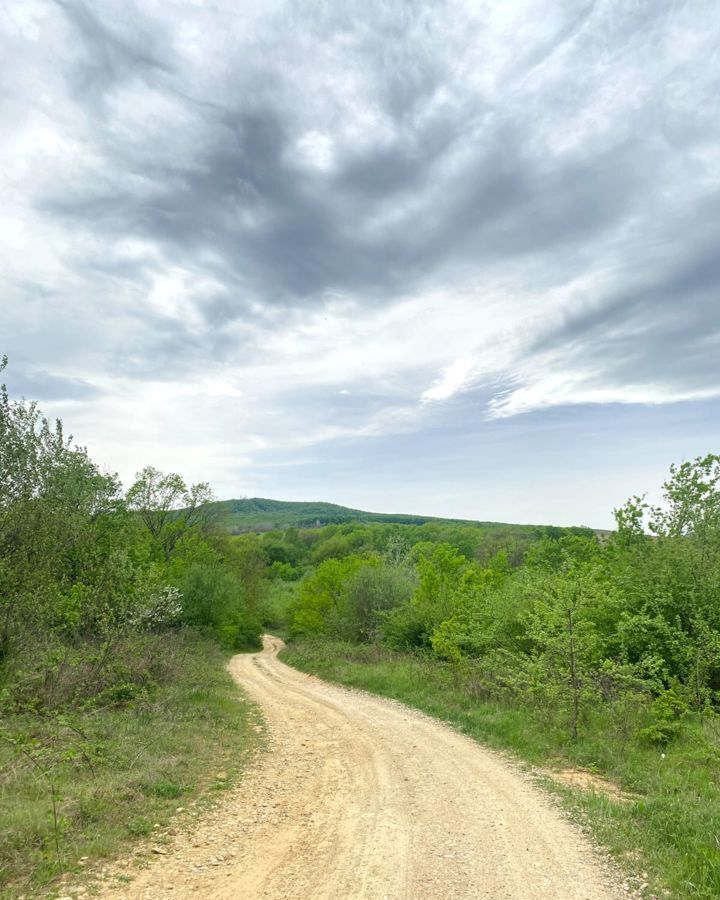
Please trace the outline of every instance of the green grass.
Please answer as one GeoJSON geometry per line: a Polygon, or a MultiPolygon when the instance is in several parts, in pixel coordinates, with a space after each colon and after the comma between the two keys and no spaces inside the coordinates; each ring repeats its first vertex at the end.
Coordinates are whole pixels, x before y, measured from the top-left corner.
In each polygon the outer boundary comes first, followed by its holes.
{"type": "Polygon", "coordinates": [[[478,701],[448,665],[430,659],[394,653],[379,647],[310,641],[291,644],[282,654],[286,663],[323,678],[400,700],[448,723],[489,746],[512,753],[528,763],[546,768],[577,767],[608,777],[631,796],[624,802],[605,795],[558,787],[548,780],[547,784],[560,794],[572,813],[591,828],[598,841],[616,858],[645,896],[700,900],[716,900],[720,895],[720,718],[688,719],[679,738],[663,749],[642,745],[633,735],[632,723],[622,718],[612,718],[606,709],[596,709],[587,716],[578,742],[571,741],[562,718],[541,710],[478,701]]]}
{"type": "Polygon", "coordinates": [[[179,807],[197,807],[217,789],[227,788],[237,778],[258,740],[259,712],[243,697],[223,668],[228,656],[214,643],[191,635],[177,634],[160,651],[164,656],[167,677],[149,695],[125,705],[75,710],[60,717],[27,713],[2,716],[0,733],[0,853],[0,897],[39,896],[53,889],[61,872],[83,872],[81,857],[89,857],[88,865],[120,854],[132,841],[164,829],[179,807]],[[21,745],[10,742],[19,736],[21,745]]]}

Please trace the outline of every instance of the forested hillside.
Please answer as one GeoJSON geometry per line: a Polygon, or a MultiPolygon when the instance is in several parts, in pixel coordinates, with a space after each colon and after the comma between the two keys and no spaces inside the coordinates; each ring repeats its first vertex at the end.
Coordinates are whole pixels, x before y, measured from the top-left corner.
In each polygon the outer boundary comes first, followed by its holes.
{"type": "MultiPolygon", "coordinates": [[[[493,528],[502,523],[468,521],[409,514],[374,513],[325,502],[305,502],[281,501],[262,498],[246,498],[221,501],[216,504],[218,520],[230,533],[259,532],[285,529],[290,527],[309,528],[352,522],[365,523],[389,523],[415,525],[436,522],[473,525],[493,528]]],[[[508,526],[524,531],[528,526],[518,526],[508,526]]]]}

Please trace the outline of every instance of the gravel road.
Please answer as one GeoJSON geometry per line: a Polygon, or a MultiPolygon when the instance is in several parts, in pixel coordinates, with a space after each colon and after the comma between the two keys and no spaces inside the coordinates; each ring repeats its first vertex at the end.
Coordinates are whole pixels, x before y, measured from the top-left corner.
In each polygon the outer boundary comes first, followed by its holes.
{"type": "Polygon", "coordinates": [[[189,834],[180,834],[124,887],[105,890],[105,896],[149,900],[156,898],[339,900],[362,898],[369,900],[454,900],[458,898],[492,898],[496,900],[617,900],[626,896],[615,874],[546,795],[506,760],[440,723],[394,702],[334,686],[289,668],[276,658],[282,642],[266,635],[263,652],[235,656],[228,667],[236,681],[262,708],[269,727],[269,749],[261,754],[240,785],[189,834]]]}

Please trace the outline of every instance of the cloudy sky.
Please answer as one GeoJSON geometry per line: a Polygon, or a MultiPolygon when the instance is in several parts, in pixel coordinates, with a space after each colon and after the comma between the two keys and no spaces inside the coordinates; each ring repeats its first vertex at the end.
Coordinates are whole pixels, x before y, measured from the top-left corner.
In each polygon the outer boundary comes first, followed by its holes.
{"type": "Polygon", "coordinates": [[[632,493],[654,488],[671,462],[720,448],[720,7],[716,0],[367,0],[237,3],[226,0],[2,0],[0,12],[0,350],[11,356],[7,380],[12,393],[38,399],[104,464],[126,479],[147,462],[213,483],[218,495],[330,500],[364,508],[513,521],[609,524],[611,508],[632,493]]]}

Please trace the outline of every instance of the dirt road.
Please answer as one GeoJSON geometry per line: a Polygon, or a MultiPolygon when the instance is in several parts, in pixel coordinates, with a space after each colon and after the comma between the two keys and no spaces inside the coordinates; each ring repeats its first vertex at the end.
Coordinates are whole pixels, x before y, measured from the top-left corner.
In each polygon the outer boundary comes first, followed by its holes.
{"type": "Polygon", "coordinates": [[[282,642],[266,636],[264,652],[234,657],[229,667],[236,681],[261,705],[270,729],[270,747],[243,781],[242,785],[189,835],[180,834],[165,855],[157,855],[148,869],[135,874],[132,883],[106,894],[131,898],[251,898],[307,900],[382,900],[450,900],[454,898],[492,898],[496,900],[610,900],[625,896],[610,871],[595,855],[581,834],[531,782],[503,759],[443,725],[396,703],[336,687],[291,669],[276,659],[282,642]]]}

